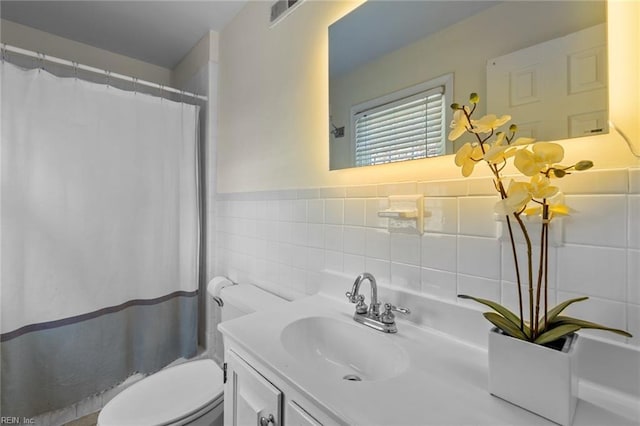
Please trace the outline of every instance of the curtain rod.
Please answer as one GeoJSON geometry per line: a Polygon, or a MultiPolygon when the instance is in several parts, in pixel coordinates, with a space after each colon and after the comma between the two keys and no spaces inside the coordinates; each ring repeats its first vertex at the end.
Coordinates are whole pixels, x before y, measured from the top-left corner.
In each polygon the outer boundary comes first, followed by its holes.
{"type": "Polygon", "coordinates": [[[174,93],[201,100],[208,101],[208,97],[166,86],[117,73],[116,73],[71,61],[32,51],[24,49],[3,43],[1,48],[4,51],[10,52],[58,64],[63,65],[98,74],[103,74],[109,78],[113,78],[130,82],[157,89],[168,92],[174,93]]]}

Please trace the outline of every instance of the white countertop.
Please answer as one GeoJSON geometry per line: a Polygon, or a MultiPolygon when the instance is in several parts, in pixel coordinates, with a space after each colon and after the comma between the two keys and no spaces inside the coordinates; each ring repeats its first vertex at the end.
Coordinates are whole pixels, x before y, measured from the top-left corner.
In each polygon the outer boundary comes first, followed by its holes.
{"type": "MultiPolygon", "coordinates": [[[[277,310],[263,311],[219,324],[219,328],[226,338],[232,341],[315,404],[347,424],[367,425],[549,425],[553,423],[493,396],[487,392],[487,354],[485,350],[454,339],[442,333],[398,320],[398,334],[386,334],[357,324],[382,339],[389,339],[406,351],[409,359],[409,367],[397,376],[386,380],[353,382],[324,376],[290,355],[281,343],[280,336],[283,329],[293,321],[306,317],[322,316],[335,318],[353,325],[353,305],[320,295],[316,295],[279,306],[277,310]]],[[[637,423],[580,400],[573,425],[579,426],[632,425],[637,423]]],[[[371,347],[371,355],[375,356],[376,347],[371,347]]]]}

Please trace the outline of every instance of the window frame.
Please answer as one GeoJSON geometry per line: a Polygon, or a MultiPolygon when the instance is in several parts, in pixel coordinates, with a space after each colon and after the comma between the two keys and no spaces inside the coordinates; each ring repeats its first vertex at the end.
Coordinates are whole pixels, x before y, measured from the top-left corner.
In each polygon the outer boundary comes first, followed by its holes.
{"type": "MultiPolygon", "coordinates": [[[[359,118],[364,114],[373,110],[378,110],[386,106],[390,107],[398,102],[412,98],[421,96],[434,89],[443,88],[444,106],[444,120],[445,154],[451,154],[453,151],[453,145],[446,142],[446,130],[452,119],[452,112],[449,106],[453,100],[453,73],[449,73],[442,76],[402,89],[396,91],[358,104],[351,107],[350,112],[350,144],[351,164],[357,167],[369,166],[377,164],[362,164],[358,165],[356,159],[356,125],[359,118]]],[[[405,159],[393,162],[409,161],[414,159],[405,159]]],[[[432,158],[430,157],[422,157],[417,159],[432,158]]]]}

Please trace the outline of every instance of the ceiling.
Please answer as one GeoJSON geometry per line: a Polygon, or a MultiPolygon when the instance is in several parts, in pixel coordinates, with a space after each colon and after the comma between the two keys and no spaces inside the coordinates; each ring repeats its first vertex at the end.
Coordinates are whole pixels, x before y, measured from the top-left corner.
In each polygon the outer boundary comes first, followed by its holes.
{"type": "Polygon", "coordinates": [[[44,1],[9,1],[1,0],[0,5],[0,17],[4,19],[103,49],[167,68],[172,70],[198,41],[210,30],[219,32],[239,11],[246,4],[247,0],[169,1],[105,1],[101,0],[65,1],[48,0],[44,1]]]}

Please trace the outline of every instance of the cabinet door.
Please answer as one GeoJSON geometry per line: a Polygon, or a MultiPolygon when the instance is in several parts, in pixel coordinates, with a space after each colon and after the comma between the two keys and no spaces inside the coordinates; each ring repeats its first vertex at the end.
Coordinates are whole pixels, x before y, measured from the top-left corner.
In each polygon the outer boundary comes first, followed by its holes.
{"type": "Polygon", "coordinates": [[[225,385],[224,404],[224,426],[281,426],[282,392],[267,380],[234,352],[229,350],[226,357],[228,378],[225,385]]]}
{"type": "Polygon", "coordinates": [[[313,417],[305,410],[301,407],[294,401],[290,400],[286,406],[285,417],[287,426],[321,426],[323,425],[313,417]]]}

